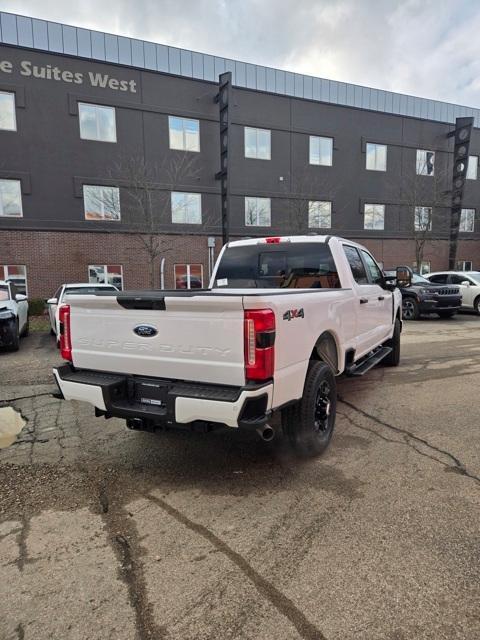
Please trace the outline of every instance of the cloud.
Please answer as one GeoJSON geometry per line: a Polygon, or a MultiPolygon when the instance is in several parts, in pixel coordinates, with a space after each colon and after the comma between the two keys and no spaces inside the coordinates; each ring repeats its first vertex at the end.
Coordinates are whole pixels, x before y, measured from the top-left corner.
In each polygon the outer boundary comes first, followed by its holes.
{"type": "Polygon", "coordinates": [[[169,44],[223,56],[333,79],[480,107],[480,6],[477,0],[330,0],[169,0],[127,0],[103,1],[83,0],[75,5],[58,0],[44,0],[41,6],[34,0],[2,0],[4,10],[169,44]]]}

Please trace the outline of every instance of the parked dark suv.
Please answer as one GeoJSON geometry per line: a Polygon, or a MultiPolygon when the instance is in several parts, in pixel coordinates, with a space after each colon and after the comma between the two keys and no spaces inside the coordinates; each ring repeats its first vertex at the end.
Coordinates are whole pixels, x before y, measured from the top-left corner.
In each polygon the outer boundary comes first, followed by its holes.
{"type": "MultiPolygon", "coordinates": [[[[402,311],[403,319],[408,320],[416,320],[423,314],[437,313],[441,318],[449,318],[456,314],[460,308],[462,303],[462,297],[458,286],[433,284],[428,280],[418,274],[413,274],[412,278],[412,282],[410,286],[401,288],[402,298],[402,311]]],[[[395,271],[385,271],[385,275],[390,276],[395,276],[395,271]]]]}

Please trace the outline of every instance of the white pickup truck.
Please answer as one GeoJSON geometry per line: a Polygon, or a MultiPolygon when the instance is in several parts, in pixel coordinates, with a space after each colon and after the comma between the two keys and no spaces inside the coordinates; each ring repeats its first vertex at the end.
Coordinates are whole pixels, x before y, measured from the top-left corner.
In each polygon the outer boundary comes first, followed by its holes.
{"type": "Polygon", "coordinates": [[[19,348],[20,338],[28,335],[29,329],[29,310],[28,299],[26,295],[20,293],[14,283],[10,281],[0,281],[0,348],[6,347],[16,352],[19,348]]]}
{"type": "MultiPolygon", "coordinates": [[[[257,429],[264,439],[272,439],[275,430],[269,425],[273,412],[281,412],[283,430],[297,449],[308,456],[321,453],[329,443],[334,428],[336,409],[336,375],[361,375],[381,361],[389,365],[398,365],[400,355],[401,295],[394,281],[388,282],[376,262],[366,248],[345,239],[329,236],[295,236],[242,240],[228,243],[220,252],[208,290],[98,292],[94,295],[69,296],[68,304],[61,307],[61,354],[68,363],[53,370],[62,399],[87,401],[94,406],[96,416],[125,418],[130,429],[153,430],[180,426],[207,431],[218,426],[257,429]]],[[[400,266],[395,277],[405,283],[412,272],[400,266]]]]}

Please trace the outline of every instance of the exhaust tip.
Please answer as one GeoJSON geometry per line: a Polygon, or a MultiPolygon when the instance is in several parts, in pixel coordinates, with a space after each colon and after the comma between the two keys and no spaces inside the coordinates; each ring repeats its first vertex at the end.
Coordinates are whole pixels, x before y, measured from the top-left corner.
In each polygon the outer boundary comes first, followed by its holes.
{"type": "Polygon", "coordinates": [[[266,425],[257,429],[257,432],[262,439],[266,442],[268,442],[272,441],[275,435],[275,431],[270,425],[266,425]]]}

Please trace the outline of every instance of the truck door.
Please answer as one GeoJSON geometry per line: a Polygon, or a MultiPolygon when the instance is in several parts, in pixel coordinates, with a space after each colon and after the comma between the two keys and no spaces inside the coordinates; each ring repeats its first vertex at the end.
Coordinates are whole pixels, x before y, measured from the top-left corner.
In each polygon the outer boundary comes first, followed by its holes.
{"type": "Polygon", "coordinates": [[[373,305],[375,308],[375,312],[379,322],[379,328],[381,327],[381,331],[379,330],[379,341],[386,340],[391,333],[393,321],[393,292],[384,289],[382,285],[384,281],[382,272],[374,259],[368,251],[362,250],[361,252],[366,268],[368,278],[371,285],[376,287],[376,300],[374,295],[373,305]]]}
{"type": "Polygon", "coordinates": [[[354,281],[354,289],[356,293],[357,300],[356,304],[357,324],[357,333],[356,356],[357,358],[362,356],[369,352],[381,342],[381,336],[384,330],[382,326],[383,317],[380,297],[379,286],[370,282],[364,262],[359,251],[356,247],[349,245],[343,245],[346,257],[349,263],[354,281]]]}

